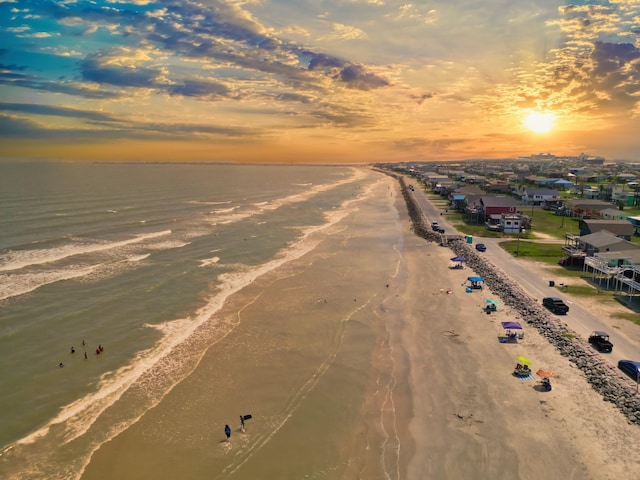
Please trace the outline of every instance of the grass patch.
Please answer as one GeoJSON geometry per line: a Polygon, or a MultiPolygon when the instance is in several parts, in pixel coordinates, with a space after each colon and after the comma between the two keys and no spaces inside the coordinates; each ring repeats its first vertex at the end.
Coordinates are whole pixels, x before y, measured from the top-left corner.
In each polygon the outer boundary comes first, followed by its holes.
{"type": "Polygon", "coordinates": [[[533,216],[530,209],[524,208],[522,213],[530,216],[532,220],[532,231],[535,233],[541,233],[559,239],[565,239],[566,233],[579,234],[579,219],[571,217],[564,217],[556,215],[553,212],[539,208],[534,208],[533,216]]]}
{"type": "Polygon", "coordinates": [[[550,274],[554,274],[559,276],[566,277],[585,279],[590,278],[590,274],[585,272],[579,268],[569,268],[557,267],[549,269],[550,274]]]}
{"type": "Polygon", "coordinates": [[[570,339],[572,339],[576,338],[576,335],[572,333],[568,332],[563,332],[562,335],[562,337],[570,339]]]}
{"type": "Polygon", "coordinates": [[[557,264],[558,260],[565,256],[561,250],[561,246],[557,244],[539,243],[521,240],[512,240],[500,242],[500,247],[514,256],[519,257],[532,259],[546,263],[557,264]]]}
{"type": "Polygon", "coordinates": [[[592,296],[595,294],[601,296],[603,301],[609,300],[613,300],[616,292],[612,290],[597,289],[589,285],[568,285],[562,286],[556,285],[555,289],[556,288],[563,293],[579,296],[592,296]]]}
{"type": "Polygon", "coordinates": [[[640,325],[640,314],[630,313],[616,313],[612,315],[612,317],[628,321],[629,321],[637,325],[640,325]]]}

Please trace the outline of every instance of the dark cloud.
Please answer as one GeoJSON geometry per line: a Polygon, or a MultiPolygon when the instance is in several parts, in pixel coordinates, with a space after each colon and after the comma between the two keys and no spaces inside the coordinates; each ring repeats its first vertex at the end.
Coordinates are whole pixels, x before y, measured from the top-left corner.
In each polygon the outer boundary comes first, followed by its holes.
{"type": "Polygon", "coordinates": [[[9,111],[23,113],[42,115],[74,118],[102,122],[119,122],[120,120],[110,115],[95,111],[80,110],[76,109],[46,105],[14,103],[0,103],[0,111],[9,111]]]}
{"type": "Polygon", "coordinates": [[[19,119],[0,114],[0,137],[9,138],[30,138],[34,137],[34,133],[39,133],[44,130],[36,124],[36,123],[26,119],[19,119]]]}
{"type": "Polygon", "coordinates": [[[312,96],[295,93],[291,93],[283,92],[274,96],[278,100],[287,102],[304,103],[311,103],[313,100],[312,96]]]}
{"type": "Polygon", "coordinates": [[[366,72],[362,66],[354,65],[349,65],[342,70],[340,74],[341,80],[346,83],[347,83],[350,88],[354,88],[362,90],[368,90],[388,86],[390,82],[372,73],[366,72]]]}
{"type": "Polygon", "coordinates": [[[42,79],[36,76],[8,71],[6,72],[0,71],[0,85],[19,87],[42,91],[46,91],[54,93],[59,93],[91,99],[110,99],[120,97],[120,94],[110,91],[87,88],[75,82],[62,82],[42,79]]]}
{"type": "Polygon", "coordinates": [[[102,52],[98,52],[87,56],[81,63],[81,73],[84,80],[99,83],[105,83],[117,86],[126,87],[132,87],[151,88],[156,87],[160,78],[162,73],[160,69],[144,67],[138,67],[115,65],[109,62],[111,56],[102,52]]]}
{"type": "Polygon", "coordinates": [[[312,71],[322,70],[331,77],[336,78],[347,84],[348,87],[363,90],[368,90],[388,86],[389,82],[385,79],[365,70],[364,66],[352,64],[336,57],[331,56],[324,54],[314,54],[306,50],[305,53],[311,55],[311,59],[309,60],[308,69],[312,71]]]}
{"type": "Polygon", "coordinates": [[[104,140],[127,139],[168,140],[177,140],[187,138],[194,140],[201,139],[222,138],[236,138],[251,139],[261,136],[263,132],[261,130],[241,127],[194,124],[131,123],[127,124],[120,128],[45,128],[33,121],[26,119],[20,119],[0,114],[0,138],[28,138],[34,140],[84,141],[88,142],[104,140]]]}
{"type": "Polygon", "coordinates": [[[594,48],[591,57],[594,61],[594,74],[601,77],[609,75],[614,72],[626,72],[638,74],[639,64],[631,65],[634,61],[640,58],[640,49],[629,43],[617,43],[595,42],[594,48]]]}
{"type": "Polygon", "coordinates": [[[418,96],[416,95],[412,95],[411,98],[416,101],[419,105],[422,105],[425,101],[434,97],[434,94],[430,93],[425,93],[423,94],[418,96]]]}
{"type": "Polygon", "coordinates": [[[181,84],[177,85],[173,85],[168,88],[168,92],[172,95],[179,95],[189,97],[205,97],[209,99],[220,97],[229,97],[231,93],[228,87],[218,82],[210,80],[192,80],[186,80],[181,84]]]}
{"type": "Polygon", "coordinates": [[[338,58],[329,56],[324,54],[316,54],[310,51],[306,51],[303,53],[311,55],[311,59],[309,60],[308,69],[312,71],[320,69],[324,70],[336,68],[342,68],[346,65],[345,61],[338,58]]]}

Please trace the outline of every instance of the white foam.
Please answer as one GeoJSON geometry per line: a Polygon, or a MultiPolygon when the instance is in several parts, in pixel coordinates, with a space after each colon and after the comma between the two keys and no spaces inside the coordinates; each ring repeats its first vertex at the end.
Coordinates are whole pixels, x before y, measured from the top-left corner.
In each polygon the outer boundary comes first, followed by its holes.
{"type": "Polygon", "coordinates": [[[208,220],[214,224],[228,224],[238,222],[250,217],[262,214],[263,213],[273,211],[285,206],[306,201],[319,194],[336,188],[345,184],[352,183],[364,177],[365,173],[358,169],[352,169],[353,174],[337,182],[328,184],[318,185],[305,191],[281,198],[263,202],[257,202],[252,204],[254,208],[245,210],[241,212],[232,211],[224,213],[221,211],[211,212],[216,214],[208,220]]]}
{"type": "Polygon", "coordinates": [[[169,235],[172,233],[170,229],[162,231],[137,235],[130,239],[112,242],[97,240],[92,241],[82,240],[48,249],[42,249],[11,251],[0,256],[0,271],[15,271],[29,266],[40,265],[51,263],[76,256],[91,253],[102,252],[125,246],[143,242],[147,240],[169,235]]]}
{"type": "Polygon", "coordinates": [[[204,259],[200,261],[200,267],[204,267],[216,264],[220,261],[220,257],[215,257],[208,259],[204,259]]]}
{"type": "MultiPolygon", "coordinates": [[[[87,448],[91,450],[83,462],[84,466],[88,463],[91,453],[133,424],[149,409],[158,404],[173,388],[184,377],[197,366],[206,350],[185,349],[195,362],[186,369],[178,364],[184,356],[170,356],[220,310],[229,296],[239,291],[261,276],[289,262],[299,258],[316,247],[323,240],[322,232],[329,233],[332,227],[357,207],[356,202],[372,192],[368,189],[359,197],[344,201],[341,207],[325,214],[325,224],[304,229],[301,237],[264,264],[254,267],[240,267],[237,271],[221,275],[219,289],[207,300],[206,304],[189,318],[177,319],[152,327],[163,333],[162,339],[152,348],[139,352],[131,363],[105,375],[100,380],[97,391],[65,407],[57,416],[36,432],[20,440],[17,444],[33,443],[49,432],[52,426],[59,424],[62,428],[61,437],[66,443],[85,434],[105,410],[118,401],[127,390],[140,381],[153,383],[152,388],[145,389],[147,396],[146,407],[136,411],[128,412],[129,417],[114,423],[111,429],[101,431],[99,437],[93,436],[87,448]],[[159,365],[165,361],[171,370],[160,373],[159,365]]],[[[227,328],[233,329],[234,324],[226,324],[227,328]]],[[[83,473],[78,472],[76,479],[83,473]]]]}
{"type": "Polygon", "coordinates": [[[97,270],[98,266],[90,266],[80,268],[76,267],[68,269],[27,274],[0,274],[0,300],[1,300],[25,294],[35,290],[45,285],[60,281],[74,279],[92,274],[97,270]]]}

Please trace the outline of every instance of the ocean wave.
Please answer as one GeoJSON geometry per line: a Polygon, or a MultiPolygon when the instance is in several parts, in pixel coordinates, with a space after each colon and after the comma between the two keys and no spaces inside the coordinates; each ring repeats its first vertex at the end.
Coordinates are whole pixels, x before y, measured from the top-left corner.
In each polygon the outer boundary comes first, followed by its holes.
{"type": "Polygon", "coordinates": [[[43,286],[61,281],[75,279],[89,275],[93,273],[97,270],[98,266],[87,266],[83,267],[76,267],[58,271],[42,272],[26,274],[0,274],[0,300],[18,296],[31,292],[43,286]]]}
{"type": "Polygon", "coordinates": [[[278,199],[262,202],[253,203],[252,207],[240,212],[233,211],[224,213],[221,211],[212,212],[215,216],[209,217],[208,221],[213,224],[229,224],[241,221],[254,216],[273,211],[288,205],[304,202],[320,194],[334,189],[346,184],[353,183],[365,177],[366,173],[358,169],[351,169],[351,175],[333,183],[318,185],[301,192],[278,199]]]}
{"type": "Polygon", "coordinates": [[[91,253],[102,252],[164,236],[170,235],[172,230],[165,230],[161,231],[137,235],[130,239],[118,241],[86,240],[82,240],[52,248],[10,251],[4,254],[0,255],[0,272],[15,271],[27,267],[47,264],[77,256],[91,253]]]}

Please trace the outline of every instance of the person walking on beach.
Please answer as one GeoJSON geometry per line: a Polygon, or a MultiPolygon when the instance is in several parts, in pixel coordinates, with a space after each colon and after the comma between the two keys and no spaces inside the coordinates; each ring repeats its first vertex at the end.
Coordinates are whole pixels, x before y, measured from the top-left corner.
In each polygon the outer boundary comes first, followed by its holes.
{"type": "Polygon", "coordinates": [[[226,437],[227,437],[227,441],[229,441],[231,434],[231,430],[228,424],[226,426],[225,424],[225,429],[224,429],[226,437]]]}

